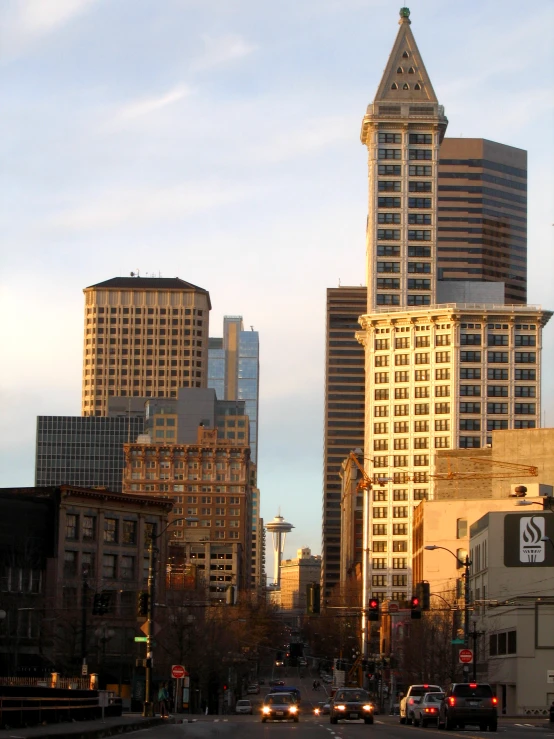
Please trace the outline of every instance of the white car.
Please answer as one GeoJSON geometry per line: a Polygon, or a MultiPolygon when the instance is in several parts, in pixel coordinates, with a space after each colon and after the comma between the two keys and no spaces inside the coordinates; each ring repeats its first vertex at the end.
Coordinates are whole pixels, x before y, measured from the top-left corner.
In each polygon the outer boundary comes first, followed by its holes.
{"type": "Polygon", "coordinates": [[[430,723],[438,725],[439,711],[441,702],[445,694],[442,692],[430,692],[421,697],[420,702],[415,705],[414,710],[413,725],[417,727],[420,726],[424,728],[430,723]]]}
{"type": "Polygon", "coordinates": [[[400,724],[411,724],[414,718],[416,706],[424,695],[429,692],[443,692],[441,687],[437,685],[421,684],[410,686],[405,696],[403,696],[400,702],[400,724]]]}
{"type": "Polygon", "coordinates": [[[244,714],[253,715],[253,709],[251,701],[246,699],[242,699],[237,701],[235,708],[235,714],[244,714]]]}

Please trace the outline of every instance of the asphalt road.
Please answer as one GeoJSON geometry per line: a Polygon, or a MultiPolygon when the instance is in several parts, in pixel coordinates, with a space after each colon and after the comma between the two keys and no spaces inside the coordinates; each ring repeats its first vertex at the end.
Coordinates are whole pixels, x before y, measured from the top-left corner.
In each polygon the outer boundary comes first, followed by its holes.
{"type": "MultiPolygon", "coordinates": [[[[199,717],[195,722],[152,728],[129,734],[128,736],[143,736],[149,739],[228,739],[358,739],[369,736],[385,739],[425,739],[435,737],[439,738],[483,739],[494,735],[489,732],[482,732],[470,726],[464,730],[438,732],[436,728],[423,729],[399,724],[397,717],[385,716],[376,716],[374,725],[366,725],[361,722],[347,722],[331,725],[327,716],[319,718],[304,714],[298,724],[290,722],[274,722],[261,724],[260,716],[199,717]]],[[[554,737],[554,728],[544,728],[544,721],[525,722],[524,720],[500,720],[497,735],[503,739],[533,739],[533,737],[554,737]]]]}

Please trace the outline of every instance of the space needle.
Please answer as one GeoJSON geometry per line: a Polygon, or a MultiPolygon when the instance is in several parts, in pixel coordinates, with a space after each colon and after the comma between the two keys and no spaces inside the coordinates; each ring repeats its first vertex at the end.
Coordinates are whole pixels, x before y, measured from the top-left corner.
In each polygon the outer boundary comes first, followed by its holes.
{"type": "Polygon", "coordinates": [[[280,564],[285,543],[286,535],[294,526],[284,520],[284,518],[279,514],[271,521],[266,524],[266,529],[272,533],[274,557],[274,587],[280,587],[280,564]]]}

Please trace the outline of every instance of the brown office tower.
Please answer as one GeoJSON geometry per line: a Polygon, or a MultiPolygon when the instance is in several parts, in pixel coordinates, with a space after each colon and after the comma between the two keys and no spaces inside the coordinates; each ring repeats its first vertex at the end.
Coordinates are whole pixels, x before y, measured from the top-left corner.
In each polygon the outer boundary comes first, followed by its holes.
{"type": "Polygon", "coordinates": [[[505,283],[505,300],[507,304],[526,303],[527,287],[527,151],[483,139],[463,138],[445,138],[441,144],[438,174],[438,280],[471,280],[505,283]]]}
{"type": "Polygon", "coordinates": [[[321,581],[324,597],[330,597],[333,586],[340,582],[341,487],[340,471],[343,460],[352,449],[364,446],[364,409],[365,387],[364,350],[355,337],[355,333],[359,328],[358,317],[367,311],[367,287],[344,287],[327,289],[326,364],[325,395],[325,415],[322,553],[321,581]]]}
{"type": "Polygon", "coordinates": [[[176,398],[179,387],[207,388],[209,316],[211,305],[208,291],[177,278],[132,277],[119,277],[85,288],[85,315],[83,369],[82,416],[107,416],[109,396],[176,398]]]}

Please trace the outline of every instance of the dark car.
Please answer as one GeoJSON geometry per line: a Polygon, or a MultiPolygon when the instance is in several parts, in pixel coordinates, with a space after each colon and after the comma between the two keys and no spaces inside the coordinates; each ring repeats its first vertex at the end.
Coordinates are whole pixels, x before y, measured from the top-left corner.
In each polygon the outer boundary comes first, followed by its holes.
{"type": "Polygon", "coordinates": [[[487,730],[496,732],[498,720],[497,700],[490,685],[485,683],[454,683],[449,686],[440,705],[438,723],[439,728],[450,730],[457,728],[464,729],[466,724],[478,725],[481,731],[487,730]]]}
{"type": "Polygon", "coordinates": [[[373,713],[373,707],[368,694],[366,691],[358,688],[338,688],[330,702],[330,723],[335,724],[340,720],[354,720],[363,719],[366,724],[373,724],[374,720],[373,713]]]}
{"type": "Polygon", "coordinates": [[[265,722],[268,720],[292,720],[297,723],[299,719],[299,707],[290,694],[283,693],[269,694],[264,701],[262,709],[262,716],[261,721],[265,722]]]}

